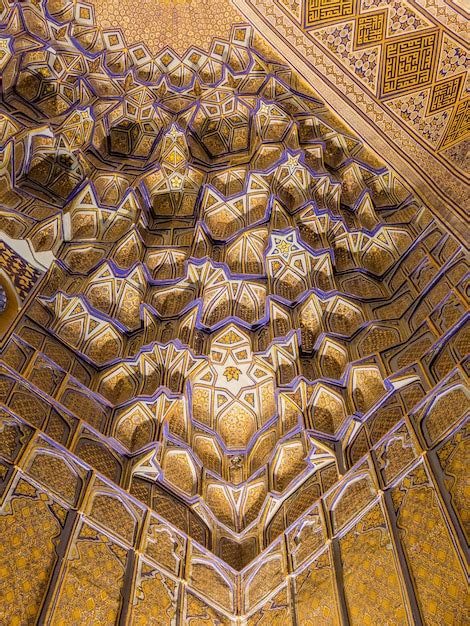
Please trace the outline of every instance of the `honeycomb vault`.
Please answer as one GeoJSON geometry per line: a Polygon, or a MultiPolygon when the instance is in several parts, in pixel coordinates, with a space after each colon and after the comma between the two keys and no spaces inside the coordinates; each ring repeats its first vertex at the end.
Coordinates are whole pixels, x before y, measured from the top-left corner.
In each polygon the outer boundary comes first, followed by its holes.
{"type": "Polygon", "coordinates": [[[469,407],[465,357],[469,343],[465,250],[410,190],[270,49],[247,25],[233,25],[229,40],[215,39],[209,53],[193,47],[181,58],[169,48],[154,56],[95,26],[90,5],[64,0],[11,4],[0,0],[2,92],[0,103],[0,324],[4,332],[0,354],[0,620],[3,624],[308,625],[460,625],[466,622],[464,548],[469,530],[464,491],[466,419],[469,407]]]}

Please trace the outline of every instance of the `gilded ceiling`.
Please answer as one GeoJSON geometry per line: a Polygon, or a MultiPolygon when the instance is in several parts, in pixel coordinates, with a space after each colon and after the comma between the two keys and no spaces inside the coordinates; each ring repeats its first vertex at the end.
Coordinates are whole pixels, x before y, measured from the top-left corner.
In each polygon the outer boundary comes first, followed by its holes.
{"type": "Polygon", "coordinates": [[[440,81],[435,74],[444,38],[440,24],[457,9],[422,18],[418,4],[389,2],[360,6],[353,1],[269,4],[246,24],[254,3],[155,2],[136,7],[126,3],[43,0],[18,4],[0,0],[1,93],[0,102],[0,330],[0,624],[110,624],[291,626],[330,625],[461,625],[467,620],[465,550],[470,531],[464,484],[468,436],[468,255],[462,241],[462,213],[431,202],[423,173],[406,177],[407,166],[398,157],[400,138],[390,126],[390,153],[380,155],[371,108],[370,134],[361,135],[363,124],[346,99],[332,97],[326,71],[324,87],[295,71],[305,37],[338,49],[346,71],[364,70],[362,89],[381,107],[421,90],[431,115],[448,115],[439,145],[426,144],[426,154],[444,164],[450,144],[459,152],[463,137],[452,126],[464,101],[461,69],[440,81]],[[275,41],[287,18],[299,27],[299,42],[288,65],[275,41]],[[406,46],[420,67],[420,77],[403,79],[389,67],[403,68],[406,46]],[[450,80],[458,82],[454,100],[436,92],[450,80]]]}
{"type": "Polygon", "coordinates": [[[208,51],[214,38],[227,39],[233,24],[243,21],[230,0],[144,0],[137,3],[132,0],[91,0],[90,5],[92,6],[97,26],[120,37],[129,45],[143,43],[153,55],[168,46],[178,54],[183,55],[194,46],[208,51]]]}
{"type": "Polygon", "coordinates": [[[455,229],[462,240],[466,238],[466,207],[470,201],[466,180],[470,167],[469,157],[470,109],[468,93],[469,58],[468,54],[469,24],[466,4],[444,0],[341,0],[335,2],[316,0],[230,0],[216,1],[182,0],[139,3],[138,12],[129,0],[117,3],[112,0],[94,0],[90,5],[97,25],[117,42],[115,48],[143,44],[147,53],[154,55],[167,46],[179,55],[209,49],[214,39],[228,37],[232,26],[242,22],[250,22],[271,45],[321,93],[325,91],[335,111],[379,153],[383,155],[391,167],[412,182],[417,193],[439,212],[440,218],[455,229]]]}
{"type": "Polygon", "coordinates": [[[445,0],[357,0],[234,0],[238,10],[267,37],[271,44],[327,99],[338,114],[368,141],[383,158],[413,185],[415,190],[462,238],[468,242],[467,226],[470,197],[468,190],[470,119],[470,100],[468,92],[469,52],[469,21],[468,4],[445,0]]]}

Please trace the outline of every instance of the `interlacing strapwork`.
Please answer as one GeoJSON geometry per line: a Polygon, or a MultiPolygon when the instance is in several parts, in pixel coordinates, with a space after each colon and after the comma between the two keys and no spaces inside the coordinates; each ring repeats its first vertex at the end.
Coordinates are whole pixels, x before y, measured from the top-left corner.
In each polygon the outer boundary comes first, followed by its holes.
{"type": "MultiPolygon", "coordinates": [[[[152,58],[118,45],[94,26],[84,4],[63,2],[8,4],[0,1],[3,89],[0,105],[0,165],[2,317],[13,307],[0,356],[0,531],[6,568],[0,566],[0,617],[12,624],[302,624],[408,624],[419,615],[425,624],[460,624],[464,622],[462,547],[469,530],[463,487],[468,343],[465,252],[409,190],[289,69],[273,59],[248,26],[234,26],[230,41],[215,41],[209,53],[191,49],[182,60],[169,49],[152,58]]],[[[348,12],[348,2],[338,2],[330,10],[348,12]]],[[[381,29],[379,18],[363,29],[381,29]]],[[[324,7],[311,2],[312,15],[324,7]]]]}

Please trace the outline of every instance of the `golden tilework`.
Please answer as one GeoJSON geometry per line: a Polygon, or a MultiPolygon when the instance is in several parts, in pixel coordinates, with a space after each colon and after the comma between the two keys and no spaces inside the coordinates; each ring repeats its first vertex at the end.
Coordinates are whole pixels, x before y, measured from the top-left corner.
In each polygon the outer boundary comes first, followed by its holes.
{"type": "Polygon", "coordinates": [[[468,156],[469,129],[468,124],[469,21],[467,12],[456,4],[442,0],[423,0],[419,2],[404,0],[358,0],[354,2],[337,2],[309,0],[234,0],[237,8],[280,49],[284,58],[303,74],[318,91],[323,89],[339,114],[352,126],[359,129],[377,151],[386,155],[387,160],[398,172],[414,182],[442,218],[459,232],[462,241],[468,240],[467,216],[469,163],[468,156]]]}
{"type": "Polygon", "coordinates": [[[465,50],[462,50],[440,31],[433,28],[433,21],[425,18],[413,7],[405,1],[371,2],[364,0],[355,7],[354,3],[339,3],[334,7],[328,2],[311,3],[305,0],[306,27],[309,34],[322,44],[370,90],[381,99],[395,98],[387,105],[404,120],[412,124],[413,130],[420,133],[436,150],[466,138],[469,130],[459,122],[452,133],[450,118],[453,112],[451,108],[464,94],[460,94],[460,86],[465,76],[467,65],[465,50]],[[426,124],[437,127],[429,115],[445,110],[448,130],[452,135],[452,139],[444,139],[440,132],[440,142],[425,129],[426,124]],[[396,96],[418,91],[429,94],[428,107],[423,110],[414,106],[415,100],[411,99],[397,101],[396,96]],[[324,29],[320,28],[323,24],[332,22],[336,25],[324,29]],[[353,17],[355,21],[347,22],[343,20],[353,17]],[[322,10],[328,18],[322,18],[322,10]],[[432,84],[432,90],[425,89],[432,84]],[[450,64],[450,54],[454,55],[450,64]],[[355,52],[364,49],[362,54],[355,52]]]}
{"type": "MultiPolygon", "coordinates": [[[[204,50],[209,49],[215,37],[225,39],[229,36],[232,25],[243,21],[230,0],[207,0],[203,2],[191,0],[161,0],[157,2],[146,0],[137,4],[129,0],[120,0],[119,4],[111,0],[91,0],[90,5],[93,11],[97,26],[101,28],[104,36],[111,41],[115,39],[121,44],[126,41],[127,45],[143,44],[153,54],[160,52],[164,47],[168,46],[179,55],[183,55],[194,47],[204,50]]],[[[119,46],[115,46],[117,52],[119,46]]]]}
{"type": "Polygon", "coordinates": [[[435,85],[432,91],[428,106],[428,113],[433,113],[442,110],[455,103],[460,92],[460,87],[463,82],[464,77],[461,73],[461,75],[442,82],[435,85]]]}
{"type": "Polygon", "coordinates": [[[325,23],[349,16],[354,14],[355,10],[355,0],[308,0],[306,4],[306,18],[305,20],[306,26],[312,26],[325,23]]]}
{"type": "Polygon", "coordinates": [[[458,142],[462,136],[467,136],[470,131],[470,98],[468,98],[459,103],[453,112],[453,116],[450,122],[443,139],[442,147],[448,147],[458,142]]]}
{"type": "MultiPolygon", "coordinates": [[[[265,626],[463,624],[468,619],[463,558],[469,530],[465,470],[468,406],[468,256],[463,246],[415,194],[411,183],[390,169],[248,25],[235,24],[225,37],[212,30],[213,42],[180,58],[175,46],[150,52],[143,43],[125,44],[122,32],[97,25],[91,5],[59,0],[8,5],[0,0],[2,89],[0,105],[0,453],[0,624],[120,624],[265,626]]],[[[330,28],[338,15],[355,21],[339,33],[365,52],[397,28],[384,2],[367,13],[355,2],[317,3],[309,2],[311,28],[330,28]]],[[[407,32],[396,35],[386,59],[406,69],[390,88],[407,94],[417,74],[429,70],[429,56],[407,32]]],[[[462,89],[460,74],[432,93],[432,113],[443,111],[462,89]]],[[[422,39],[442,36],[423,22],[422,39]]],[[[455,127],[465,124],[464,111],[456,107],[455,127]]]]}
{"type": "Polygon", "coordinates": [[[385,11],[381,11],[376,13],[367,14],[358,18],[355,33],[355,42],[354,44],[356,48],[369,46],[382,41],[386,22],[387,15],[385,11]]]}
{"type": "Polygon", "coordinates": [[[380,506],[377,504],[350,530],[339,540],[343,565],[344,588],[351,624],[399,624],[406,623],[406,611],[396,569],[391,541],[380,506]]]}
{"type": "Polygon", "coordinates": [[[437,32],[424,35],[411,37],[389,42],[384,46],[382,76],[382,82],[380,88],[381,95],[385,96],[413,90],[418,86],[423,87],[431,82],[434,58],[437,50],[437,32]]]}
{"type": "MultiPolygon", "coordinates": [[[[364,0],[357,7],[352,3],[337,3],[334,10],[329,2],[310,3],[305,0],[306,27],[309,34],[324,45],[378,97],[383,99],[432,87],[427,110],[415,109],[414,114],[407,118],[403,103],[399,105],[401,118],[413,123],[415,132],[420,130],[419,123],[428,116],[437,111],[446,110],[449,119],[449,108],[456,103],[460,95],[460,85],[466,70],[465,52],[454,45],[452,62],[449,66],[452,42],[438,30],[433,29],[433,22],[425,18],[405,1],[371,2],[364,0]],[[324,29],[319,28],[323,23],[334,21],[335,26],[324,29]],[[322,9],[328,17],[327,21],[321,17],[322,9]],[[344,22],[347,17],[355,17],[354,21],[344,22]],[[365,49],[361,55],[354,53],[360,49],[365,49]]],[[[434,149],[447,145],[446,141],[435,143],[429,133],[424,133],[425,138],[433,144],[434,149]]],[[[452,141],[465,139],[467,131],[463,126],[452,141]]],[[[396,99],[388,105],[396,111],[396,99]]],[[[412,100],[408,100],[408,107],[412,106],[412,100]]]]}

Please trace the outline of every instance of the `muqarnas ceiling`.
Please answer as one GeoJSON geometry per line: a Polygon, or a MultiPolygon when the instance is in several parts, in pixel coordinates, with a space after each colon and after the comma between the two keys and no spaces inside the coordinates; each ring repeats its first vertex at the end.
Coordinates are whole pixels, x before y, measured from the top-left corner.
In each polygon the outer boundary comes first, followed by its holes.
{"type": "Polygon", "coordinates": [[[0,376],[1,417],[0,444],[3,505],[0,526],[13,567],[0,577],[8,614],[19,623],[103,623],[208,624],[411,623],[461,623],[464,609],[455,601],[466,589],[460,560],[466,521],[462,482],[463,420],[468,404],[464,365],[468,346],[465,251],[411,192],[287,67],[275,60],[249,27],[235,26],[229,40],[215,42],[210,53],[192,52],[182,59],[167,50],[153,60],[110,47],[90,22],[62,12],[62,5],[3,5],[1,223],[13,289],[24,271],[28,279],[18,295],[17,316],[3,342],[0,376]]]}

